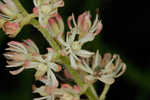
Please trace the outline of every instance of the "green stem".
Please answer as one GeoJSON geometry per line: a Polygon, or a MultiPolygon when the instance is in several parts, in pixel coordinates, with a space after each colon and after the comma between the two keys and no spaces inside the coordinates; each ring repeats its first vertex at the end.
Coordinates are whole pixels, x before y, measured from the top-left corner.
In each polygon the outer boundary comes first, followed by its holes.
{"type": "Polygon", "coordinates": [[[27,15],[28,13],[27,12],[22,5],[19,0],[13,0],[13,1],[19,10],[23,15],[27,15]]]}
{"type": "Polygon", "coordinates": [[[33,13],[31,14],[29,14],[23,18],[22,22],[20,24],[21,28],[22,27],[25,25],[29,24],[33,18],[38,17],[33,13]]]}
{"type": "Polygon", "coordinates": [[[110,85],[109,84],[105,84],[104,88],[100,96],[99,100],[105,100],[106,96],[107,93],[110,87],[110,85]]]}
{"type": "Polygon", "coordinates": [[[89,99],[90,100],[98,100],[98,97],[94,89],[94,92],[92,87],[89,87],[85,93],[87,95],[89,99]]]}
{"type": "Polygon", "coordinates": [[[37,20],[33,19],[32,19],[30,23],[36,28],[43,34],[44,38],[46,38],[46,39],[52,47],[53,48],[58,52],[59,52],[60,48],[59,47],[52,37],[48,31],[40,26],[37,20]]]}
{"type": "Polygon", "coordinates": [[[91,91],[94,93],[95,97],[99,98],[98,97],[98,96],[93,85],[92,85],[88,88],[91,88],[91,91]]]}

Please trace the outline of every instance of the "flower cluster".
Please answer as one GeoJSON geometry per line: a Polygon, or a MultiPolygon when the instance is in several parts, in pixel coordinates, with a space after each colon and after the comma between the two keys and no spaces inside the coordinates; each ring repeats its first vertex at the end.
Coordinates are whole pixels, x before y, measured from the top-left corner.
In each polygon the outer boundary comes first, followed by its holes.
{"type": "MultiPolygon", "coordinates": [[[[83,46],[85,43],[93,41],[96,36],[100,33],[103,27],[102,23],[97,13],[94,22],[91,21],[91,15],[89,11],[86,11],[77,17],[77,22],[74,15],[68,17],[67,23],[70,30],[65,34],[64,27],[64,22],[61,16],[58,12],[58,8],[64,6],[63,0],[33,0],[34,6],[32,15],[38,17],[39,23],[34,23],[35,20],[33,20],[33,26],[40,25],[35,28],[40,28],[40,30],[48,41],[50,43],[57,44],[52,46],[52,48],[47,48],[47,54],[41,54],[38,48],[34,42],[29,39],[22,42],[11,41],[8,44],[7,52],[3,55],[8,59],[7,63],[9,64],[5,67],[11,68],[9,67],[17,67],[18,69],[9,72],[13,75],[17,75],[26,69],[35,69],[35,79],[43,83],[40,87],[33,85],[33,93],[38,93],[41,97],[33,99],[36,100],[80,100],[80,96],[95,82],[99,80],[105,84],[109,84],[110,85],[114,83],[115,79],[120,76],[124,73],[126,69],[126,65],[122,62],[119,56],[115,54],[111,55],[110,53],[106,53],[103,57],[100,55],[98,49],[96,53],[83,49],[83,46]],[[61,72],[59,71],[63,71],[66,78],[70,78],[74,83],[77,82],[79,84],[72,86],[65,82],[59,81],[56,76],[57,72],[61,72]],[[80,72],[79,73],[79,77],[76,77],[82,79],[75,79],[76,71],[80,72]],[[48,39],[50,35],[53,38],[48,39]],[[59,46],[56,50],[55,46],[59,46]],[[81,84],[85,84],[85,90],[83,85],[81,84]],[[49,35],[48,37],[45,36],[49,35]]],[[[0,2],[0,26],[6,33],[13,37],[19,32],[22,26],[20,28],[20,22],[25,21],[29,21],[33,17],[27,15],[26,19],[24,19],[22,14],[15,5],[12,0],[3,0],[3,2],[0,2]],[[28,19],[27,17],[32,17],[28,19]]]]}
{"type": "Polygon", "coordinates": [[[68,84],[64,84],[60,87],[62,88],[58,88],[59,84],[58,80],[57,80],[55,75],[54,72],[58,72],[62,70],[61,66],[53,62],[53,57],[54,57],[56,53],[52,48],[48,48],[48,53],[44,55],[42,55],[40,54],[38,49],[34,42],[28,39],[23,42],[19,42],[13,41],[9,42],[8,44],[10,47],[5,50],[9,50],[11,52],[7,52],[3,55],[8,59],[8,65],[5,67],[19,67],[19,69],[12,71],[9,72],[13,75],[16,75],[23,71],[25,69],[35,69],[36,71],[35,75],[35,79],[40,81],[44,83],[45,85],[38,88],[34,86],[33,91],[34,89],[33,93],[38,93],[43,97],[35,99],[33,100],[42,100],[46,99],[55,100],[56,98],[60,98],[60,100],[79,100],[79,96],[80,88],[77,86],[76,85],[73,87],[68,84]]]}
{"type": "Polygon", "coordinates": [[[20,28],[20,22],[22,21],[23,17],[21,13],[16,6],[12,0],[4,0],[2,1],[4,2],[0,1],[0,28],[2,28],[5,33],[11,37],[13,37],[17,35],[18,32],[19,34],[20,28]]]}

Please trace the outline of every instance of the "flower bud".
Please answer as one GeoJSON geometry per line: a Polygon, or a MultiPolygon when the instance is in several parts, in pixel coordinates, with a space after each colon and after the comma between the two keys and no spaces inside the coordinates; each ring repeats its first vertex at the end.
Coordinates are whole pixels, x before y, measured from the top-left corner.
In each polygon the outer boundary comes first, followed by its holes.
{"type": "Polygon", "coordinates": [[[58,14],[55,15],[57,16],[51,17],[48,21],[48,30],[50,34],[54,37],[58,36],[59,33],[63,33],[64,31],[64,23],[62,17],[58,14]]]}
{"type": "Polygon", "coordinates": [[[38,11],[39,12],[37,7],[34,7],[33,9],[33,13],[37,15],[38,15],[38,11]]]}
{"type": "Polygon", "coordinates": [[[74,85],[73,88],[76,92],[80,93],[81,92],[81,88],[77,85],[74,85]]]}
{"type": "Polygon", "coordinates": [[[4,32],[11,37],[12,37],[16,36],[19,32],[20,30],[19,23],[15,22],[8,22],[8,21],[4,23],[3,27],[2,27],[4,32]]]}
{"type": "Polygon", "coordinates": [[[81,35],[83,35],[87,33],[91,26],[90,13],[87,11],[85,12],[78,17],[78,24],[79,30],[81,35]]]}

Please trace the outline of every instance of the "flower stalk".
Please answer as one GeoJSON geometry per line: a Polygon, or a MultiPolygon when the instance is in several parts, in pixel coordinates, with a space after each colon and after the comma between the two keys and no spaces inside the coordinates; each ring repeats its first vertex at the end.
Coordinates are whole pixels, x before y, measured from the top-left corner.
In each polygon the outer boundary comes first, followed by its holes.
{"type": "Polygon", "coordinates": [[[58,52],[59,52],[60,48],[59,47],[52,37],[48,32],[47,30],[41,27],[37,20],[33,19],[32,19],[30,23],[31,24],[41,32],[44,37],[45,37],[48,42],[52,47],[53,48],[58,52]]]}
{"type": "Polygon", "coordinates": [[[105,84],[104,88],[100,96],[99,100],[105,100],[107,94],[110,87],[110,85],[109,84],[105,84]]]}

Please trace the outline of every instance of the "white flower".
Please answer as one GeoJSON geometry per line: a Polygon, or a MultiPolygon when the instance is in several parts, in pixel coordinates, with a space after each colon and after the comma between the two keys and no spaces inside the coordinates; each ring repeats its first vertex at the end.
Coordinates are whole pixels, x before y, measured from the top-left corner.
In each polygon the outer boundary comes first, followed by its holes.
{"type": "Polygon", "coordinates": [[[75,21],[74,15],[70,16],[68,19],[68,25],[71,31],[71,33],[76,35],[77,34],[79,35],[78,39],[81,44],[83,44],[90,41],[93,41],[96,35],[97,35],[101,32],[102,28],[103,27],[101,22],[98,18],[98,14],[97,13],[94,23],[93,21],[93,26],[90,18],[91,16],[89,11],[87,11],[85,12],[78,17],[77,24],[75,21]],[[72,19],[73,23],[74,26],[71,25],[71,21],[72,19]]]}
{"type": "Polygon", "coordinates": [[[62,38],[59,38],[58,41],[64,46],[64,50],[61,52],[63,52],[67,55],[68,55],[70,59],[71,65],[73,68],[77,69],[77,61],[81,61],[80,60],[78,56],[82,57],[87,58],[93,55],[95,53],[91,52],[90,52],[86,50],[81,49],[82,45],[80,42],[75,40],[75,36],[77,36],[75,34],[67,33],[67,37],[65,42],[62,38]]]}
{"type": "Polygon", "coordinates": [[[46,72],[47,74],[47,76],[49,80],[52,80],[50,84],[57,85],[58,85],[58,83],[54,74],[53,71],[58,72],[61,70],[61,66],[52,61],[53,60],[53,56],[57,53],[51,48],[48,48],[48,54],[47,54],[42,57],[38,57],[38,56],[33,59],[35,59],[41,63],[37,66],[39,67],[35,67],[37,71],[35,74],[35,78],[38,79],[40,79],[46,72]]]}
{"type": "Polygon", "coordinates": [[[63,7],[64,5],[64,4],[63,0],[33,0],[34,4],[38,11],[39,21],[40,24],[42,24],[40,25],[44,27],[47,26],[48,22],[48,19],[51,17],[55,16],[56,13],[57,15],[58,9],[59,7],[63,7]]]}
{"type": "Polygon", "coordinates": [[[114,83],[115,79],[116,78],[120,76],[124,73],[126,69],[126,65],[123,63],[118,55],[113,55],[112,57],[112,55],[108,53],[104,55],[103,60],[102,58],[99,54],[98,50],[96,54],[97,55],[95,55],[93,60],[92,67],[91,67],[87,64],[89,63],[84,60],[83,62],[84,66],[80,68],[82,68],[85,71],[89,73],[90,74],[86,76],[86,79],[90,81],[92,81],[96,79],[97,79],[107,84],[110,84],[114,83]]]}
{"type": "Polygon", "coordinates": [[[10,71],[10,73],[14,75],[18,74],[24,70],[25,69],[29,69],[33,68],[36,69],[35,78],[38,80],[46,74],[48,78],[49,81],[50,79],[50,83],[48,84],[52,84],[57,86],[58,84],[57,80],[53,72],[53,71],[57,72],[61,70],[61,66],[52,61],[53,60],[53,56],[57,53],[53,50],[54,49],[48,48],[48,53],[44,55],[40,55],[39,51],[36,45],[30,40],[26,40],[23,42],[17,42],[13,41],[8,43],[8,44],[10,47],[5,50],[9,50],[12,52],[8,52],[3,55],[8,59],[8,65],[5,67],[20,67],[18,70],[10,71]],[[21,67],[19,66],[23,66],[21,67]]]}
{"type": "Polygon", "coordinates": [[[69,55],[70,60],[71,64],[72,67],[76,69],[77,69],[77,63],[80,62],[79,56],[80,57],[87,58],[91,57],[94,53],[92,52],[86,51],[88,50],[83,50],[82,48],[83,44],[89,41],[92,41],[95,37],[101,30],[102,29],[102,25],[100,21],[98,19],[98,15],[97,15],[92,27],[91,28],[91,23],[90,16],[89,12],[85,12],[79,16],[78,20],[78,24],[76,24],[75,19],[73,15],[68,18],[68,25],[71,31],[67,33],[66,38],[64,41],[63,37],[61,32],[59,36],[58,37],[58,41],[62,44],[64,48],[63,53],[66,53],[64,54],[69,55]],[[71,20],[73,20],[74,27],[71,26],[71,20]]]}
{"type": "Polygon", "coordinates": [[[39,51],[37,47],[32,41],[28,39],[28,40],[23,41],[25,42],[20,42],[12,41],[7,44],[10,46],[10,47],[5,50],[7,50],[11,51],[4,54],[4,56],[8,59],[7,63],[8,61],[8,65],[5,67],[18,67],[23,66],[17,70],[13,71],[10,71],[11,74],[15,75],[23,71],[24,69],[33,68],[34,62],[32,62],[32,59],[34,58],[32,58],[34,55],[39,56],[39,51]]]}

